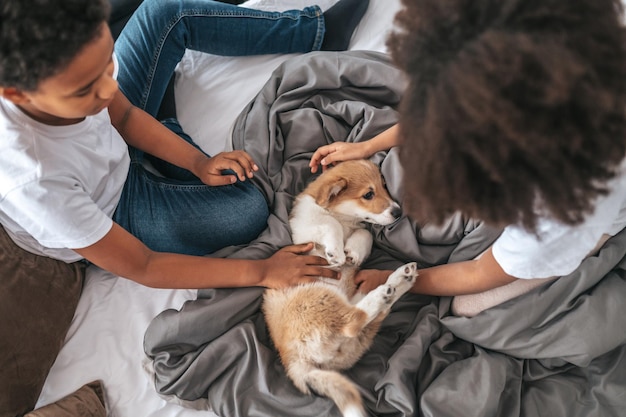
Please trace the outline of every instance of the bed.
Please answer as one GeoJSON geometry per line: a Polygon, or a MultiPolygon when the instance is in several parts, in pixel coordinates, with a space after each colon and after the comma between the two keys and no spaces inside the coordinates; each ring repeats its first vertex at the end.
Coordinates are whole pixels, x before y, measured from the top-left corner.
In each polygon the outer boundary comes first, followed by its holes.
{"type": "MultiPolygon", "coordinates": [[[[609,240],[596,256],[588,258],[574,274],[533,290],[515,303],[505,303],[470,319],[449,315],[450,298],[404,296],[387,319],[371,352],[347,374],[359,381],[367,408],[374,416],[626,416],[626,279],[626,232],[609,240]]],[[[261,289],[219,290],[159,290],[147,288],[90,266],[77,311],[63,347],[47,379],[37,406],[54,402],[92,380],[103,380],[109,415],[117,417],[266,416],[338,416],[338,412],[325,398],[302,396],[287,382],[267,337],[258,311],[261,289]]],[[[309,135],[360,141],[393,123],[403,81],[386,58],[385,39],[400,5],[400,0],[370,0],[370,7],[356,31],[348,53],[226,58],[188,52],[177,68],[176,93],[181,125],[210,155],[231,148],[248,150],[263,167],[258,183],[274,206],[269,229],[247,248],[227,248],[218,256],[263,256],[286,242],[285,217],[291,195],[307,181],[304,162],[317,143],[306,135],[281,143],[299,124],[318,123],[309,135]],[[311,101],[311,94],[331,90],[325,83],[350,81],[350,102],[363,101],[367,106],[325,106],[325,97],[311,101]],[[295,86],[311,79],[315,82],[294,96],[295,86]],[[295,118],[294,108],[307,110],[307,116],[295,118]],[[323,78],[327,67],[339,77],[323,78]],[[322,123],[318,112],[311,116],[309,109],[322,110],[322,123]]],[[[373,229],[377,244],[369,267],[392,267],[403,261],[416,260],[425,265],[468,259],[480,253],[500,233],[474,221],[455,217],[442,226],[416,225],[406,219],[392,229],[373,229]]],[[[385,174],[392,194],[400,195],[398,153],[394,151],[373,157],[385,174]]],[[[266,9],[300,8],[313,2],[306,0],[254,0],[245,4],[266,9]]],[[[325,0],[317,2],[324,10],[334,1],[325,0]]]]}

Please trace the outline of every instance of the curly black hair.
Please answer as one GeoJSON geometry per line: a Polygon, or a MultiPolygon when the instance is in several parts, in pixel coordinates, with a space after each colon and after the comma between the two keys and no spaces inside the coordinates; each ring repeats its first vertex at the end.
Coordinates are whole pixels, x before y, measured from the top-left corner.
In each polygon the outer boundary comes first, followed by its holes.
{"type": "Polygon", "coordinates": [[[96,38],[103,23],[107,21],[109,13],[109,2],[105,0],[5,0],[0,5],[0,86],[17,88],[26,91],[35,91],[41,81],[63,70],[85,45],[96,38]]]}
{"type": "Polygon", "coordinates": [[[397,29],[388,40],[393,59],[408,77],[408,87],[400,107],[401,162],[404,168],[405,208],[416,220],[440,222],[456,211],[499,227],[517,223],[534,232],[539,216],[548,216],[566,224],[578,224],[593,210],[595,198],[607,192],[606,182],[614,176],[626,153],[626,37],[620,0],[403,0],[403,8],[396,16],[397,29]]]}

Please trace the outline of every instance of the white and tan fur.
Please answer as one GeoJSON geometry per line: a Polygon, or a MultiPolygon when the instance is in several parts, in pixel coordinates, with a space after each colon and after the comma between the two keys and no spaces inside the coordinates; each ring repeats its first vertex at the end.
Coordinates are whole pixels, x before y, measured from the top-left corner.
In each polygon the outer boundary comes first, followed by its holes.
{"type": "Polygon", "coordinates": [[[307,394],[314,393],[332,398],[345,417],[360,417],[366,415],[356,385],[338,371],[350,368],[370,347],[382,321],[387,315],[392,304],[412,286],[417,275],[415,263],[404,265],[391,274],[386,283],[365,295],[357,293],[353,278],[359,266],[370,254],[373,238],[365,228],[365,223],[389,225],[399,217],[400,209],[387,192],[377,166],[369,161],[360,160],[343,162],[324,172],[297,197],[290,215],[290,224],[294,243],[315,242],[315,248],[312,252],[327,259],[331,266],[341,271],[341,280],[321,279],[317,282],[279,290],[267,290],[264,297],[263,310],[270,334],[290,378],[298,389],[307,394]]]}

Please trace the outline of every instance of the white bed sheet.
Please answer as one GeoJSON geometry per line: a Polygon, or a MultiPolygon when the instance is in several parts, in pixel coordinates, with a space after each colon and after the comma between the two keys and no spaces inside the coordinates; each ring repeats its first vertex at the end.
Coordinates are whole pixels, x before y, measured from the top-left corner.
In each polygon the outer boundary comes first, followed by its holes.
{"type": "MultiPolygon", "coordinates": [[[[110,274],[95,267],[90,267],[80,301],[64,345],[47,379],[37,405],[39,407],[55,401],[93,380],[103,380],[110,417],[171,417],[216,416],[200,402],[192,405],[203,410],[180,405],[170,399],[163,398],[156,393],[150,373],[146,370],[143,343],[144,333],[152,318],[162,311],[171,308],[179,309],[185,301],[196,297],[196,290],[160,290],[148,288],[110,274]]],[[[206,152],[214,154],[229,148],[230,129],[235,118],[265,83],[274,69],[290,55],[231,58],[219,57],[188,51],[177,68],[176,95],[179,118],[184,128],[206,152]]],[[[370,0],[370,6],[353,36],[350,49],[386,51],[385,41],[393,22],[393,18],[400,7],[400,0],[370,0]]],[[[325,10],[337,0],[251,0],[245,5],[270,10],[298,9],[311,4],[317,4],[325,10]]]]}

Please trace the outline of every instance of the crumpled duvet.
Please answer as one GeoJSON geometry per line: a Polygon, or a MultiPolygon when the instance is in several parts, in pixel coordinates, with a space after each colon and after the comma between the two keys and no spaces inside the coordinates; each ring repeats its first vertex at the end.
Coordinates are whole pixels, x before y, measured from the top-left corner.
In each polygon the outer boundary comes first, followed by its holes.
{"type": "MultiPolygon", "coordinates": [[[[407,294],[395,304],[368,353],[346,374],[358,383],[366,408],[372,416],[486,417],[491,416],[611,417],[626,414],[626,231],[609,240],[597,256],[588,258],[575,272],[470,318],[449,315],[450,299],[407,294]]],[[[316,52],[293,58],[281,65],[258,95],[237,118],[233,133],[233,147],[249,152],[260,168],[254,180],[267,197],[271,212],[267,229],[249,245],[227,248],[211,256],[264,258],[291,242],[287,220],[292,200],[311,178],[307,163],[315,148],[336,140],[364,141],[397,122],[396,108],[405,85],[402,75],[380,52],[316,52]]],[[[289,381],[271,343],[260,309],[262,288],[200,290],[197,300],[188,301],[181,310],[166,310],[154,319],[146,332],[144,345],[155,371],[156,391],[186,400],[205,399],[216,414],[229,417],[340,416],[338,409],[326,398],[301,394],[289,381]]],[[[392,269],[409,260],[424,266],[471,259],[488,247],[501,233],[473,220],[454,215],[441,225],[418,224],[405,217],[389,227],[372,227],[376,245],[365,267],[392,269]]],[[[397,148],[371,158],[380,165],[391,195],[401,202],[403,181],[397,148]]]]}

